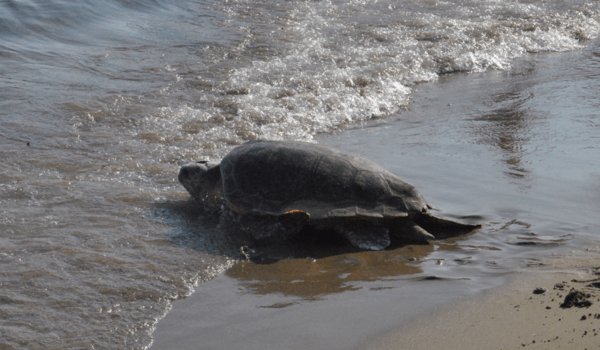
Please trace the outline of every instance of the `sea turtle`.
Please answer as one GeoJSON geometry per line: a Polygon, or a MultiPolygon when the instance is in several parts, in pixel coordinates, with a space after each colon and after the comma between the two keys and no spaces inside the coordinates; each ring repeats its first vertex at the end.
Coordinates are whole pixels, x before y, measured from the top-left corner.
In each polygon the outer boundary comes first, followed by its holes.
{"type": "Polygon", "coordinates": [[[414,186],[368,160],[333,148],[311,143],[292,141],[275,141],[255,140],[238,146],[225,156],[220,163],[203,161],[182,166],[178,178],[181,183],[192,196],[202,201],[207,208],[219,210],[221,214],[238,223],[240,228],[257,241],[275,241],[289,238],[299,232],[304,225],[311,225],[318,229],[331,229],[347,238],[351,244],[361,249],[380,250],[390,245],[390,234],[405,241],[420,242],[470,232],[482,225],[463,224],[437,217],[427,213],[432,208],[414,186]]]}

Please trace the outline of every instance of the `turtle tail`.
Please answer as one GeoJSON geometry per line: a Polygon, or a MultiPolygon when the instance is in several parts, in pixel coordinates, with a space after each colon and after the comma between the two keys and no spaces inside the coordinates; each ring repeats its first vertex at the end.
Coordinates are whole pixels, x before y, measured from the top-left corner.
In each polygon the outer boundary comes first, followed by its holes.
{"type": "Polygon", "coordinates": [[[442,239],[467,234],[483,226],[480,224],[465,224],[442,218],[426,213],[421,213],[413,218],[414,222],[425,230],[433,235],[437,239],[442,239]]]}
{"type": "Polygon", "coordinates": [[[394,221],[394,224],[389,226],[390,228],[390,235],[404,242],[425,243],[430,240],[436,239],[436,237],[425,230],[412,220],[404,218],[402,220],[394,221]]]}

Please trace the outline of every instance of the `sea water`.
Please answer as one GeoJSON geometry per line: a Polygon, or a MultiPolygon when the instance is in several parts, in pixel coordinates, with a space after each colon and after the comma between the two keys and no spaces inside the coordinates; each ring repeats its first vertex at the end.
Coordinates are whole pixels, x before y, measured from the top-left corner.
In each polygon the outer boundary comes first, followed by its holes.
{"type": "MultiPolygon", "coordinates": [[[[175,180],[180,165],[200,159],[217,161],[236,145],[252,139],[284,139],[328,143],[369,157],[417,185],[431,202],[454,214],[469,214],[474,209],[489,224],[478,234],[466,238],[465,247],[479,254],[483,272],[500,259],[511,261],[511,246],[527,246],[532,242],[571,241],[568,235],[594,235],[597,222],[585,214],[557,224],[558,208],[547,212],[536,209],[545,205],[569,208],[597,203],[598,99],[594,82],[598,77],[598,54],[596,38],[600,29],[600,5],[593,1],[200,1],[132,0],[70,1],[0,0],[0,286],[0,345],[9,348],[148,348],[157,322],[170,310],[173,301],[190,295],[195,287],[230,269],[232,277],[239,275],[240,254],[224,240],[216,222],[206,217],[175,180]],[[322,136],[350,128],[398,122],[398,133],[377,136],[396,142],[395,153],[410,157],[410,166],[401,167],[383,157],[390,148],[378,149],[379,139],[347,134],[346,142],[322,136]],[[463,74],[477,77],[475,101],[460,93],[435,95],[436,109],[416,114],[434,103],[415,93],[463,74]],[[488,169],[499,167],[498,178],[466,175],[457,160],[469,156],[453,146],[457,141],[472,152],[489,152],[477,160],[488,169]],[[478,193],[507,178],[521,196],[513,206],[506,191],[491,191],[499,201],[476,199],[478,193]],[[547,53],[562,53],[538,67],[535,62],[514,71],[515,60],[547,53]],[[505,91],[494,85],[505,74],[523,74],[517,91],[505,91]],[[473,185],[459,192],[469,200],[454,200],[456,193],[435,184],[440,176],[455,179],[451,186],[473,185]],[[528,187],[541,183],[558,189],[533,196],[528,187]],[[557,99],[566,93],[583,99],[565,108],[557,99]],[[547,111],[527,104],[542,93],[547,111]],[[534,213],[537,232],[523,216],[523,207],[534,213]],[[573,84],[569,68],[582,73],[584,84],[573,84]],[[574,181],[577,190],[569,197],[568,188],[554,185],[574,181]],[[508,230],[516,234],[501,237],[508,230]]],[[[434,261],[462,261],[435,248],[434,261]]],[[[439,271],[439,264],[413,272],[397,271],[397,275],[439,271]]],[[[447,84],[451,91],[460,92],[460,84],[447,84]]]]}

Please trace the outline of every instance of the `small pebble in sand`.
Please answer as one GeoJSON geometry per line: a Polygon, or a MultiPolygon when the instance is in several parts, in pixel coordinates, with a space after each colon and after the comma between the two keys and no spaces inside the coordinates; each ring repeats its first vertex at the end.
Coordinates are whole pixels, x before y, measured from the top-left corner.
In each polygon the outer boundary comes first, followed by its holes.
{"type": "Polygon", "coordinates": [[[544,288],[536,288],[535,290],[534,288],[533,294],[542,294],[546,292],[548,290],[544,288]]]}

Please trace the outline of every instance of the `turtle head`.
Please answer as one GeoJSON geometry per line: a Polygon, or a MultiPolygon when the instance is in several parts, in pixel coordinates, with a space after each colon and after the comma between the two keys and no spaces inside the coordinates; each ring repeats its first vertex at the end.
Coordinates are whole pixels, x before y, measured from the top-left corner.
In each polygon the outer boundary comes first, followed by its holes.
{"type": "Polygon", "coordinates": [[[205,205],[219,207],[222,194],[222,183],[220,169],[220,163],[218,162],[198,161],[200,162],[187,164],[181,167],[178,176],[178,180],[189,193],[195,198],[203,201],[205,205]]]}

